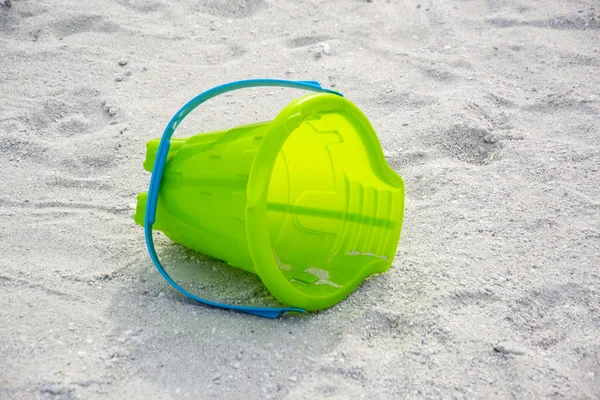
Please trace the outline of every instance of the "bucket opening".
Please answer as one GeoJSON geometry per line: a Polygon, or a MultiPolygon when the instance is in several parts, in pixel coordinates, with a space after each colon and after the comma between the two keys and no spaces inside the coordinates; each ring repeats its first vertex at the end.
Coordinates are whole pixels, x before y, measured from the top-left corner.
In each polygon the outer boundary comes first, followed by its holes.
{"type": "Polygon", "coordinates": [[[396,249],[402,210],[398,206],[402,190],[392,186],[372,168],[371,142],[365,137],[364,126],[356,119],[346,113],[317,111],[306,116],[287,138],[279,152],[270,177],[267,199],[267,220],[271,249],[280,271],[294,288],[311,297],[325,297],[345,292],[349,286],[355,287],[365,276],[388,269],[396,249]]]}

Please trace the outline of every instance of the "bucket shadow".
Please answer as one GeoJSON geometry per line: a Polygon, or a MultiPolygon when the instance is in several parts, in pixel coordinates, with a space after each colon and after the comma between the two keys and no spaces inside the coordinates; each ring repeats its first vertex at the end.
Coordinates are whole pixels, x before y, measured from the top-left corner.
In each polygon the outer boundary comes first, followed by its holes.
{"type": "MultiPolygon", "coordinates": [[[[106,333],[107,345],[105,360],[115,374],[130,377],[125,385],[159,390],[163,395],[172,392],[182,398],[237,398],[231,388],[236,388],[235,393],[246,392],[249,398],[262,398],[267,394],[279,398],[291,388],[290,376],[301,377],[309,373],[320,360],[336,350],[345,331],[344,316],[328,310],[309,314],[289,313],[275,320],[203,305],[182,295],[169,285],[155,269],[146,253],[136,253],[128,268],[129,280],[124,280],[113,293],[104,315],[113,329],[106,333]]],[[[189,250],[162,237],[155,237],[159,256],[171,276],[185,288],[208,299],[242,305],[281,306],[270,294],[257,276],[231,267],[220,261],[189,250]]],[[[114,387],[114,394],[119,394],[119,388],[114,387]]]]}
{"type": "MultiPolygon", "coordinates": [[[[404,257],[398,258],[397,270],[367,279],[352,296],[330,309],[303,314],[289,313],[275,320],[203,305],[182,295],[169,285],[156,270],[146,251],[131,252],[127,268],[115,284],[104,315],[110,327],[106,334],[105,360],[110,376],[127,376],[127,381],[111,380],[111,392],[117,397],[128,390],[147,394],[152,399],[159,393],[162,397],[238,399],[241,392],[248,398],[284,398],[300,388],[315,387],[320,391],[333,380],[339,388],[349,385],[368,385],[369,379],[361,375],[361,352],[354,357],[351,353],[349,364],[332,367],[331,360],[338,360],[341,352],[359,346],[362,350],[379,342],[403,344],[412,340],[411,332],[420,326],[414,317],[414,300],[424,295],[418,283],[423,280],[423,275],[413,276],[404,264],[404,257]],[[393,302],[393,294],[399,292],[404,295],[393,302]]],[[[282,306],[270,294],[256,275],[231,267],[223,262],[192,251],[156,233],[155,242],[159,257],[166,269],[181,286],[207,299],[241,305],[282,306]]]]}
{"type": "MultiPolygon", "coordinates": [[[[167,273],[182,287],[197,296],[222,303],[237,305],[246,305],[264,307],[286,307],[273,297],[257,275],[230,266],[224,262],[203,254],[195,252],[183,246],[172,242],[167,244],[160,244],[159,256],[167,273]]],[[[196,301],[190,299],[191,303],[196,301]]]]}

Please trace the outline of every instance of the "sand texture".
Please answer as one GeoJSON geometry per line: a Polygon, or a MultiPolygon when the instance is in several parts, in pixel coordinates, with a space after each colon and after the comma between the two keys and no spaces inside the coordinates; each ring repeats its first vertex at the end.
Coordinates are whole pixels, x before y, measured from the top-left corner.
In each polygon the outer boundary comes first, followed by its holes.
{"type": "MultiPolygon", "coordinates": [[[[8,399],[420,399],[561,399],[600,399],[600,2],[592,0],[375,0],[369,1],[181,0],[0,0],[0,399],[8,399]],[[205,307],[188,300],[169,287],[152,265],[145,249],[143,231],[131,218],[136,193],[147,190],[149,175],[142,167],[146,141],[159,136],[172,115],[192,96],[226,81],[256,77],[314,79],[343,93],[363,110],[375,127],[389,164],[405,179],[406,188],[405,222],[397,254],[390,272],[366,280],[348,299],[327,311],[272,320],[205,307]]],[[[258,279],[156,236],[159,254],[175,272],[197,277],[199,291],[208,297],[245,304],[274,304],[258,279]]],[[[282,107],[303,92],[280,89],[253,89],[216,99],[190,116],[177,133],[177,137],[273,118],[282,107]]]]}

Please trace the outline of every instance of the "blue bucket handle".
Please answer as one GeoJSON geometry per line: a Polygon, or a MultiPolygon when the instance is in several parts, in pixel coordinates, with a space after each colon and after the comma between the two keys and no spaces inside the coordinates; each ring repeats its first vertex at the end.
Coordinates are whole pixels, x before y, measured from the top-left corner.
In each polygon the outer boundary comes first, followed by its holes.
{"type": "Polygon", "coordinates": [[[160,185],[170,145],[170,140],[176,129],[184,118],[197,107],[208,100],[224,93],[240,89],[254,87],[282,87],[302,89],[317,92],[330,93],[343,96],[340,92],[322,87],[318,81],[298,81],[275,79],[251,79],[230,82],[210,89],[198,95],[184,105],[172,118],[166,127],[161,138],[153,168],[149,186],[144,224],[145,238],[148,251],[153,262],[159,272],[167,282],[182,294],[194,300],[207,305],[220,308],[235,310],[268,318],[277,318],[283,313],[291,311],[304,313],[304,309],[292,307],[282,308],[243,306],[222,303],[202,298],[186,290],[174,281],[164,268],[158,258],[153,241],[152,228],[156,218],[156,211],[160,185]]]}

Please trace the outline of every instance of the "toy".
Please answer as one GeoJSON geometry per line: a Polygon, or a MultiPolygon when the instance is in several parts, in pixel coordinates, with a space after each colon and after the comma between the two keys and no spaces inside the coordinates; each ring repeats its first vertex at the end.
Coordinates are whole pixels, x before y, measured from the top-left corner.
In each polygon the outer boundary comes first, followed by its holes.
{"type": "Polygon", "coordinates": [[[233,309],[273,318],[286,311],[320,310],[331,306],[348,296],[367,276],[388,270],[394,257],[400,236],[404,205],[403,181],[386,162],[378,139],[370,123],[361,111],[339,93],[322,87],[317,82],[259,79],[233,82],[212,89],[199,95],[186,104],[170,121],[161,139],[148,141],[145,169],[153,172],[148,193],[139,194],[134,220],[144,226],[149,253],[157,268],[167,281],[183,294],[209,305],[233,309]],[[225,261],[230,265],[257,274],[272,294],[289,308],[252,307],[223,304],[201,298],[185,290],[170,278],[158,260],[152,238],[152,229],[158,229],[174,241],[194,250],[225,261]],[[257,86],[279,86],[309,90],[315,92],[298,98],[285,107],[273,121],[240,126],[228,130],[201,134],[185,139],[171,139],[176,127],[194,108],[211,98],[228,91],[257,86]]]}

